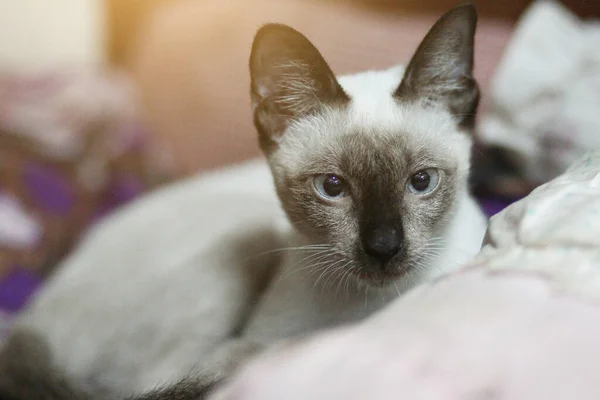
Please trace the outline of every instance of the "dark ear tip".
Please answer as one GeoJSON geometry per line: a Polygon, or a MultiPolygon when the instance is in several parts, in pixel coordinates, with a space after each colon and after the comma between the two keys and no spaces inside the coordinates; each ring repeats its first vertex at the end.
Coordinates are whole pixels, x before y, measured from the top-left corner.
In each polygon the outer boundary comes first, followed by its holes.
{"type": "Polygon", "coordinates": [[[446,17],[458,18],[463,19],[472,23],[476,23],[478,17],[477,10],[475,4],[471,3],[465,3],[455,7],[446,13],[446,17]]]}
{"type": "Polygon", "coordinates": [[[437,21],[436,26],[442,26],[463,32],[466,36],[474,36],[477,24],[477,18],[478,20],[477,11],[475,5],[470,3],[466,3],[455,7],[447,12],[437,21]]]}
{"type": "Polygon", "coordinates": [[[251,59],[251,65],[254,57],[267,52],[276,51],[287,48],[291,48],[300,43],[306,44],[309,41],[300,32],[289,26],[277,23],[269,23],[260,27],[256,33],[252,44],[251,59]]]}
{"type": "Polygon", "coordinates": [[[250,66],[251,70],[259,68],[264,50],[269,48],[272,43],[277,41],[280,38],[286,36],[286,33],[291,33],[293,34],[297,31],[287,25],[275,23],[268,23],[261,26],[256,32],[252,43],[252,47],[250,57],[250,66]]]}
{"type": "Polygon", "coordinates": [[[261,26],[257,31],[254,37],[254,44],[258,43],[262,41],[266,38],[291,36],[303,35],[293,28],[287,25],[278,23],[268,23],[261,26]]]}

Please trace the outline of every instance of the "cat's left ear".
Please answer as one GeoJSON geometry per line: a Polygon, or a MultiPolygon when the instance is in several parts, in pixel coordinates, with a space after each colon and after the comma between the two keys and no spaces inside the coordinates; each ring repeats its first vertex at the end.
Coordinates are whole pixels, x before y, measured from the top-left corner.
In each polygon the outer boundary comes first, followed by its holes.
{"type": "Polygon", "coordinates": [[[254,40],[250,61],[252,107],[254,112],[254,121],[259,134],[260,143],[263,150],[268,150],[284,132],[293,121],[322,110],[326,106],[347,102],[349,99],[336,79],[332,71],[319,52],[305,36],[292,28],[281,24],[267,24],[258,31],[254,40]]]}
{"type": "Polygon", "coordinates": [[[479,99],[479,90],[473,74],[474,39],[477,21],[477,14],[474,5],[464,5],[455,8],[443,15],[430,30],[419,46],[407,67],[402,81],[395,93],[396,97],[403,100],[420,100],[446,108],[454,115],[457,122],[461,127],[469,129],[473,127],[479,99]]]}

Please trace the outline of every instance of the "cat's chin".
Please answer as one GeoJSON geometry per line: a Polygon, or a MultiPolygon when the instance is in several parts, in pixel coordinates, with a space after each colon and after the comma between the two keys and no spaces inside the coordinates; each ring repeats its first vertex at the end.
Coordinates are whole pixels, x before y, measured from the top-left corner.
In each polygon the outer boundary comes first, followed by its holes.
{"type": "Polygon", "coordinates": [[[365,285],[373,287],[382,288],[390,285],[407,274],[409,270],[403,269],[399,269],[392,271],[383,271],[369,270],[365,268],[362,268],[355,272],[355,274],[360,282],[365,285]]]}

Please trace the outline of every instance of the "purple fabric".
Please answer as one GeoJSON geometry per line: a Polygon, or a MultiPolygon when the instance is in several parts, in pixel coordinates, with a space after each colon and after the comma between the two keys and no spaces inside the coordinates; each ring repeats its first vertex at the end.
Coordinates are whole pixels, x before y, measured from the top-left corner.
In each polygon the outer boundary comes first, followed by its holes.
{"type": "Polygon", "coordinates": [[[95,220],[101,219],[119,206],[128,203],[146,190],[146,187],[139,180],[134,177],[126,176],[120,176],[122,177],[117,177],[110,187],[108,192],[109,194],[105,200],[100,206],[95,216],[95,220]]]}
{"type": "Polygon", "coordinates": [[[487,217],[491,217],[518,200],[519,199],[513,199],[509,200],[507,199],[491,198],[480,198],[479,201],[481,207],[483,211],[487,217]]]}
{"type": "Polygon", "coordinates": [[[75,195],[70,182],[58,171],[48,166],[44,166],[34,163],[30,163],[26,168],[24,172],[24,180],[31,196],[37,203],[39,207],[53,213],[60,215],[65,215],[69,213],[75,204],[75,195]]]}
{"type": "Polygon", "coordinates": [[[30,297],[41,284],[41,279],[32,272],[19,266],[15,266],[0,282],[0,309],[4,311],[15,312],[21,309],[26,303],[30,297]]]}

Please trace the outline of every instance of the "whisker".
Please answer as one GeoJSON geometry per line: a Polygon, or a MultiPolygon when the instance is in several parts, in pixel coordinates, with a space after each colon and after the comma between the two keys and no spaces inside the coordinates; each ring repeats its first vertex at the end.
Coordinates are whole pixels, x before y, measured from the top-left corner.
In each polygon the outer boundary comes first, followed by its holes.
{"type": "Polygon", "coordinates": [[[287,271],[282,274],[279,279],[283,278],[294,273],[309,269],[312,269],[322,265],[326,265],[329,261],[327,260],[321,261],[322,259],[327,257],[329,255],[324,255],[318,258],[317,257],[316,263],[311,263],[307,265],[301,266],[298,268],[294,268],[287,271]]]}
{"type": "Polygon", "coordinates": [[[354,274],[356,269],[353,265],[352,267],[348,269],[348,271],[345,288],[346,292],[346,293],[347,298],[349,294],[349,285],[351,281],[354,277],[354,274]]]}
{"type": "Polygon", "coordinates": [[[310,245],[299,246],[291,247],[286,247],[274,249],[262,252],[257,254],[258,255],[267,254],[276,252],[289,251],[309,249],[321,249],[332,248],[333,246],[329,244],[312,244],[310,245]]]}
{"type": "Polygon", "coordinates": [[[317,252],[308,256],[307,256],[300,260],[296,262],[296,264],[300,264],[308,262],[308,261],[315,262],[324,258],[334,255],[335,253],[330,250],[332,249],[325,249],[323,250],[317,251],[317,252]]]}
{"type": "MultiPolygon", "coordinates": [[[[332,268],[331,272],[325,281],[322,290],[323,290],[328,287],[330,279],[331,281],[332,279],[334,283],[343,271],[344,266],[340,266],[341,262],[337,262],[333,264],[334,268],[332,268]]],[[[344,261],[343,259],[339,261],[344,261]]],[[[343,264],[346,265],[348,264],[343,264]]]]}
{"type": "Polygon", "coordinates": [[[316,288],[317,285],[320,280],[321,279],[322,279],[324,274],[328,271],[332,271],[330,270],[333,269],[338,265],[344,261],[343,259],[337,261],[332,264],[329,265],[325,270],[318,278],[315,282],[313,286],[313,288],[316,288]]]}
{"type": "Polygon", "coordinates": [[[332,268],[332,266],[331,264],[327,264],[317,279],[314,283],[313,285],[313,289],[316,288],[316,287],[318,283],[322,278],[325,273],[332,268]]]}
{"type": "Polygon", "coordinates": [[[338,281],[338,285],[336,288],[336,292],[335,297],[337,298],[339,291],[339,290],[348,274],[351,273],[351,270],[347,268],[348,266],[352,261],[350,260],[343,266],[338,269],[341,270],[341,275],[338,281]]]}

